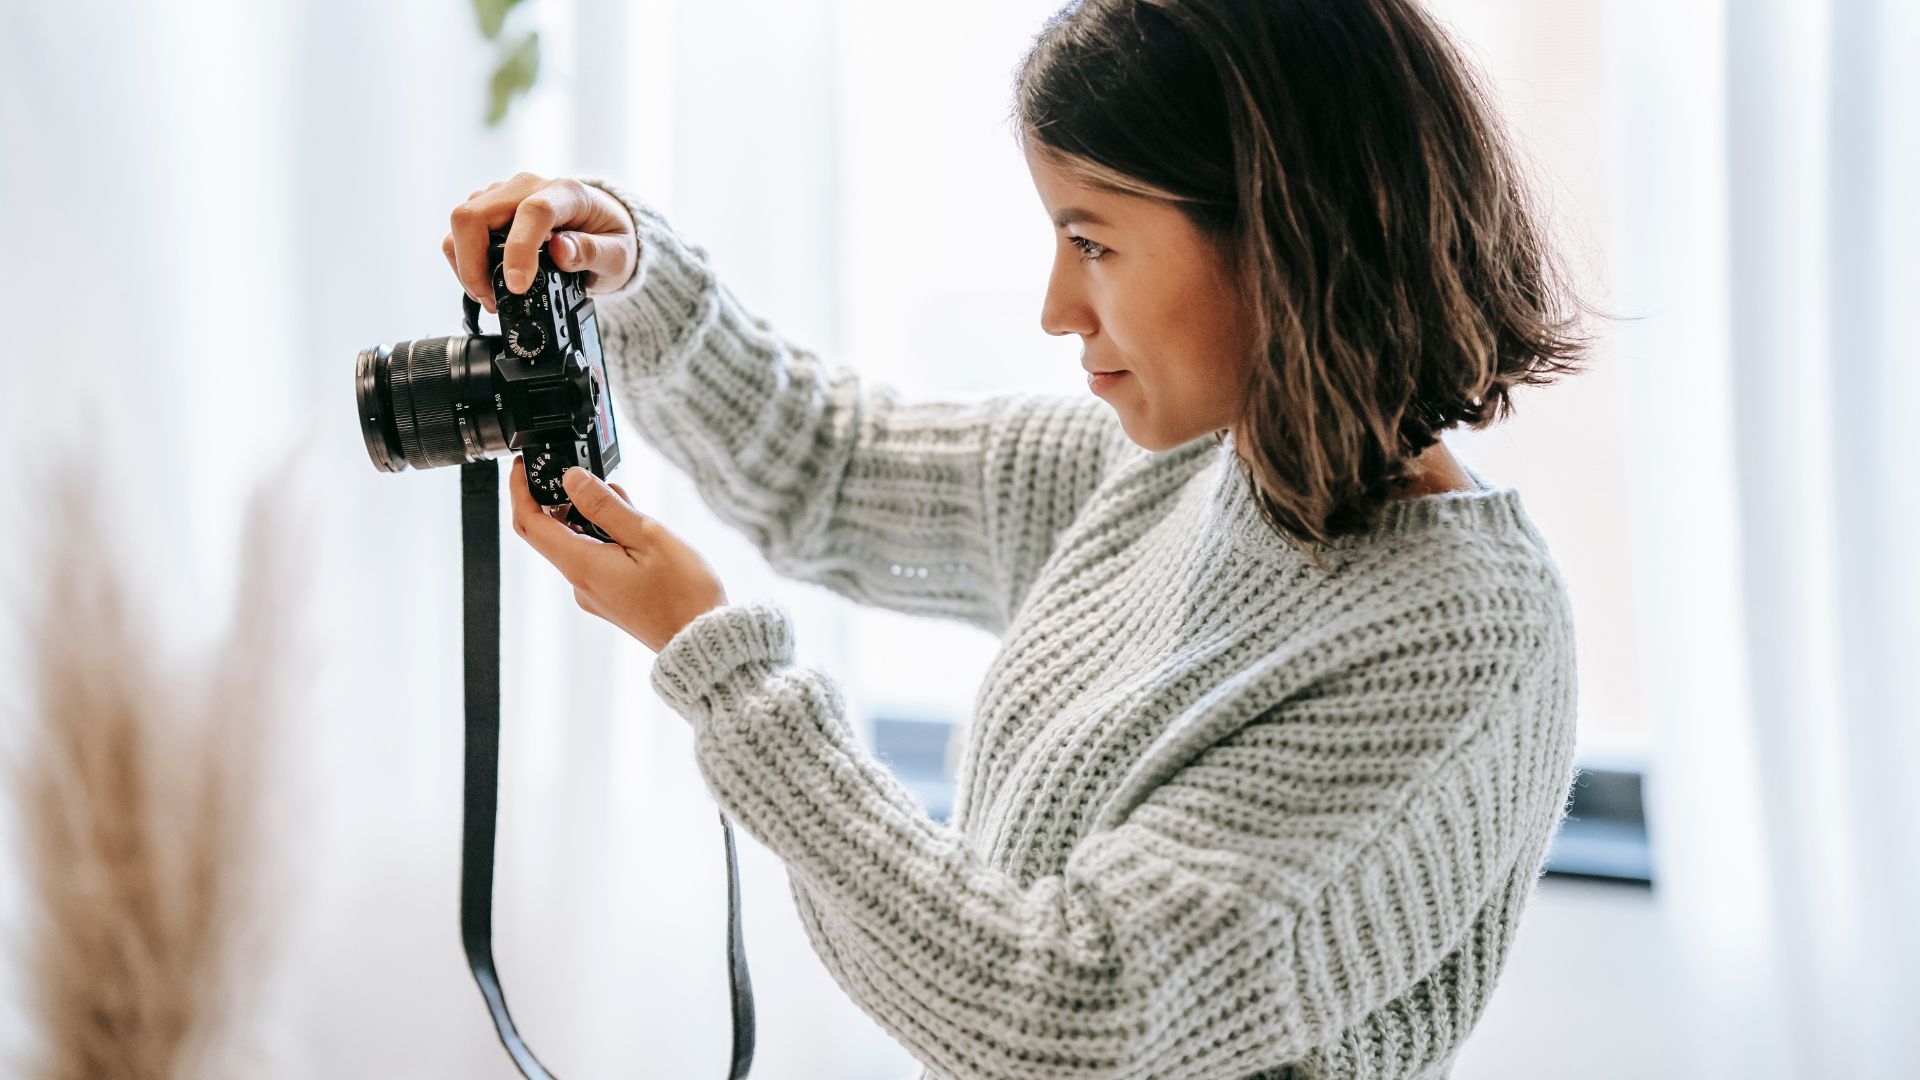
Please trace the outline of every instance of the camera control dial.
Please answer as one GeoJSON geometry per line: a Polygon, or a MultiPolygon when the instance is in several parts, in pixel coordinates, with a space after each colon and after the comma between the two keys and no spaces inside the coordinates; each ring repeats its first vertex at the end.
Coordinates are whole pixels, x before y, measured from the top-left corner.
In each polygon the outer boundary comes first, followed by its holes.
{"type": "Polygon", "coordinates": [[[567,498],[561,478],[565,468],[573,462],[558,459],[550,448],[542,447],[524,457],[529,487],[538,502],[544,505],[556,505],[567,502],[567,498]]]}
{"type": "Polygon", "coordinates": [[[514,355],[524,359],[533,359],[538,357],[547,345],[547,333],[538,322],[527,321],[514,323],[507,328],[507,344],[514,355]]]}

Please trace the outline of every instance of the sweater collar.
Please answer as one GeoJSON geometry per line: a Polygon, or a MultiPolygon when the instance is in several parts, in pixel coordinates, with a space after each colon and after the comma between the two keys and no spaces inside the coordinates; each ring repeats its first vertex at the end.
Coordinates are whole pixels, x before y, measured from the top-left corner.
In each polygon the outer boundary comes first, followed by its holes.
{"type": "MultiPolygon", "coordinates": [[[[1461,466],[1478,488],[1473,491],[1451,491],[1389,501],[1380,511],[1373,528],[1367,533],[1334,538],[1323,547],[1336,550],[1353,549],[1451,528],[1490,533],[1518,533],[1531,535],[1533,530],[1523,508],[1517,488],[1492,482],[1463,461],[1461,466]]],[[[1213,519],[1240,549],[1250,552],[1298,555],[1298,550],[1280,537],[1261,516],[1243,467],[1235,453],[1231,432],[1219,444],[1209,491],[1209,509],[1213,519]]]]}

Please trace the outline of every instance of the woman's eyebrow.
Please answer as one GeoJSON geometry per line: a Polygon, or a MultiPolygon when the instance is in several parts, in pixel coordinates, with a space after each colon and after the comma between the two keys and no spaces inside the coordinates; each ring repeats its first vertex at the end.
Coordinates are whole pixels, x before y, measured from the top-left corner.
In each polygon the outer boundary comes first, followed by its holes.
{"type": "Polygon", "coordinates": [[[1061,209],[1054,217],[1053,222],[1055,228],[1063,228],[1069,224],[1079,222],[1100,226],[1106,226],[1111,224],[1107,220],[1088,210],[1075,207],[1061,209]]]}

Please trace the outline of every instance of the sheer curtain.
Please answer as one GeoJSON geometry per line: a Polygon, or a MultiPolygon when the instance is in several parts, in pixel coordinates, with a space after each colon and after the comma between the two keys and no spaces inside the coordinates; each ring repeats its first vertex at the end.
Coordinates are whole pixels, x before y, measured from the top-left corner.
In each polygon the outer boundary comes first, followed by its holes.
{"type": "MultiPolygon", "coordinates": [[[[185,665],[223,629],[247,493],[263,482],[291,507],[306,588],[300,619],[312,640],[298,712],[268,719],[284,756],[262,783],[278,805],[273,859],[255,870],[281,896],[266,913],[275,949],[254,959],[267,990],[228,1022],[270,1076],[513,1077],[463,963],[456,926],[461,765],[457,469],[383,476],[367,462],[350,391],[352,359],[363,346],[459,331],[459,290],[438,248],[453,204],[514,171],[615,177],[654,197],[727,261],[729,282],[785,330],[833,347],[832,204],[831,57],[834,24],[824,0],[765,5],[543,0],[515,8],[508,25],[542,33],[540,84],[497,131],[481,124],[491,53],[465,0],[421,3],[198,0],[184,5],[13,5],[0,51],[0,233],[9,239],[0,288],[7,333],[0,410],[20,483],[0,514],[9,600],[29,594],[34,479],[63,457],[100,460],[99,489],[163,655],[185,665]]],[[[495,943],[508,996],[528,1042],[560,1076],[722,1075],[728,1054],[724,850],[714,807],[693,766],[690,732],[650,691],[646,649],[578,609],[559,575],[508,533],[504,545],[504,739],[495,943]]],[[[805,943],[779,862],[738,830],[747,949],[761,1009],[755,1077],[904,1076],[912,1063],[838,992],[805,943]]],[[[772,596],[794,613],[801,661],[836,668],[841,614],[816,590],[775,579],[746,543],[713,520],[687,483],[628,430],[621,479],[632,495],[715,563],[732,597],[772,596]]],[[[14,966],[0,974],[0,1055],[23,1054],[35,1035],[14,966]]],[[[10,617],[0,639],[0,681],[8,708],[25,706],[18,625],[10,617]]],[[[6,874],[0,929],[16,945],[31,898],[6,874]]]]}
{"type": "Polygon", "coordinates": [[[1920,388],[1911,342],[1920,278],[1920,83],[1911,60],[1920,43],[1920,11],[1892,0],[1676,5],[1620,0],[1613,5],[1620,191],[1616,308],[1643,316],[1616,329],[1619,357],[1631,368],[1637,505],[1636,551],[1654,736],[1648,800],[1658,898],[1673,930],[1690,1009],[1688,1077],[1903,1077],[1920,1072],[1920,989],[1920,806],[1910,794],[1920,763],[1920,516],[1908,482],[1910,416],[1920,388]]]}

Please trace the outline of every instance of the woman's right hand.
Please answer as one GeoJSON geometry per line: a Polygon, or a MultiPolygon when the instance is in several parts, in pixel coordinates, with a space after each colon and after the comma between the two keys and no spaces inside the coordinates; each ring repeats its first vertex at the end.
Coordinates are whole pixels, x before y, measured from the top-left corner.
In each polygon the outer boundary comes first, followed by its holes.
{"type": "Polygon", "coordinates": [[[451,212],[451,231],[443,241],[443,251],[464,289],[490,313],[496,310],[487,257],[489,231],[511,222],[503,257],[503,272],[509,291],[523,293],[537,268],[537,251],[546,242],[555,265],[566,271],[585,271],[588,292],[610,292],[627,282],[636,264],[638,241],[631,213],[619,200],[601,188],[575,179],[548,179],[524,172],[474,192],[451,212]]]}

